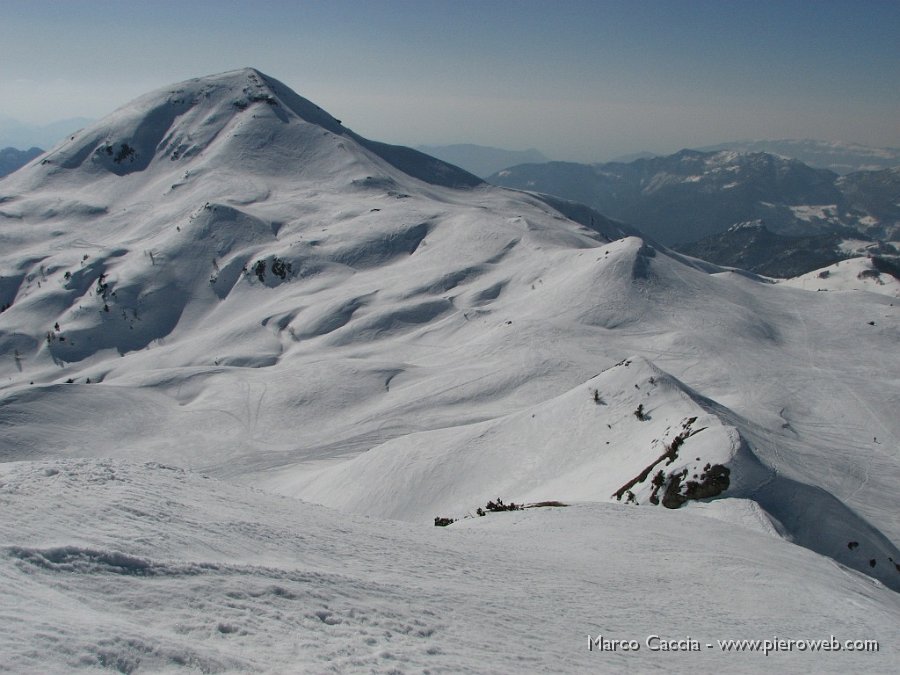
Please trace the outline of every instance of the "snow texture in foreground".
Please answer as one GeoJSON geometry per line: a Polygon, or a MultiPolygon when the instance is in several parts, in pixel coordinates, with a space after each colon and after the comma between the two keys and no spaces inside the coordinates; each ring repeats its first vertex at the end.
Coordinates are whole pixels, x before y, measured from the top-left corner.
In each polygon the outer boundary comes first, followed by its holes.
{"type": "Polygon", "coordinates": [[[80,668],[126,672],[177,669],[300,672],[618,672],[626,668],[649,672],[685,667],[743,672],[769,669],[814,672],[890,672],[898,663],[893,643],[900,614],[899,596],[868,579],[779,538],[740,500],[721,500],[711,515],[710,508],[677,511],[597,504],[502,513],[465,521],[445,529],[351,516],[161,465],[98,460],[7,463],[0,468],[0,504],[17,519],[0,521],[0,572],[5,598],[0,636],[0,670],[54,672],[80,668]],[[878,639],[883,647],[879,653],[723,653],[704,644],[730,638],[827,638],[833,634],[840,639],[878,639]],[[643,641],[648,635],[701,640],[701,654],[588,652],[588,635],[643,641]]]}

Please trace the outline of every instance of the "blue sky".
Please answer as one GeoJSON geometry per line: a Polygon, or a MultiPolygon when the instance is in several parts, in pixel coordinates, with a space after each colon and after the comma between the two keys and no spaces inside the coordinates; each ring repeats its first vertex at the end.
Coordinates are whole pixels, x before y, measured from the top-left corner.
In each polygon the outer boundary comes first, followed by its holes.
{"type": "Polygon", "coordinates": [[[369,138],[410,145],[469,142],[518,149],[536,147],[552,158],[592,161],[641,150],[660,152],[745,138],[819,138],[900,147],[900,1],[642,1],[370,0],[318,2],[221,1],[0,0],[0,114],[40,124],[73,116],[99,117],[145,91],[197,76],[251,65],[284,82],[369,138]]]}

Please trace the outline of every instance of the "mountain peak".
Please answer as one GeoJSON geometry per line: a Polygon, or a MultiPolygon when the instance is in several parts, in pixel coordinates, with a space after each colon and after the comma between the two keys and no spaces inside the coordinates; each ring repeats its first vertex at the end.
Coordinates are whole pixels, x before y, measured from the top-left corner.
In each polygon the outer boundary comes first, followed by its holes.
{"type": "Polygon", "coordinates": [[[79,183],[110,180],[145,170],[174,186],[184,175],[201,170],[249,171],[264,175],[303,175],[325,181],[338,174],[351,179],[393,173],[397,170],[427,183],[468,188],[482,183],[477,177],[411,149],[375,143],[353,133],[336,118],[275,79],[254,68],[245,68],[189,80],[143,95],[60,143],[27,175],[25,187],[31,188],[62,179],[79,183]]]}

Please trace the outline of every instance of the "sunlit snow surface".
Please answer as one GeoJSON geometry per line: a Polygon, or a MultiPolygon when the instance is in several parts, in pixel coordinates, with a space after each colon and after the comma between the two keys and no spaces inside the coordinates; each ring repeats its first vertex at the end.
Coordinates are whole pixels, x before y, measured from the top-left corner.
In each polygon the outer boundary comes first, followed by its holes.
{"type": "Polygon", "coordinates": [[[793,279],[778,282],[784,285],[816,291],[857,291],[861,290],[888,295],[894,298],[900,298],[900,280],[887,273],[882,273],[872,267],[871,261],[863,256],[842,261],[822,269],[802,275],[793,279]]]}
{"type": "Polygon", "coordinates": [[[898,616],[900,309],[891,293],[795,288],[669,253],[583,207],[492,187],[424,155],[363,140],[325,112],[253,69],[183,83],[148,95],[81,132],[0,184],[0,307],[0,417],[0,479],[3,666],[16,671],[63,671],[73,668],[319,671],[536,672],[673,668],[890,672],[899,666],[894,643],[898,616]],[[588,653],[588,633],[623,639],[647,637],[882,639],[880,654],[682,655],[588,653]],[[653,477],[698,479],[713,465],[727,467],[731,482],[716,500],[670,510],[654,505],[653,477]],[[496,497],[509,501],[561,500],[572,506],[463,518],[496,497]],[[435,516],[463,519],[446,529],[430,526],[435,516]]]}
{"type": "Polygon", "coordinates": [[[18,672],[60,672],[76,667],[124,671],[184,668],[206,673],[227,670],[294,672],[570,672],[670,671],[681,667],[742,672],[768,669],[825,672],[888,672],[897,659],[892,643],[900,616],[898,596],[866,578],[743,520],[747,512],[738,500],[722,500],[715,518],[705,517],[709,509],[668,510],[597,504],[493,514],[444,529],[348,515],[161,465],[102,460],[15,462],[0,467],[0,504],[17,519],[1,521],[0,574],[4,589],[0,643],[0,668],[18,672]],[[741,654],[719,652],[716,640],[732,638],[827,638],[833,634],[840,639],[880,639],[884,651],[870,654],[817,653],[741,654]],[[696,638],[704,644],[700,654],[588,652],[588,635],[641,641],[654,634],[670,639],[696,638]]]}

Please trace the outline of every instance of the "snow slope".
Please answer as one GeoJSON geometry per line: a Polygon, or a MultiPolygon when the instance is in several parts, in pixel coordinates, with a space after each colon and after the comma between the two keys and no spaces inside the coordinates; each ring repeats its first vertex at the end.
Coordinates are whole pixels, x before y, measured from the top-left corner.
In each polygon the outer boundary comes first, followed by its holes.
{"type": "MultiPolygon", "coordinates": [[[[754,464],[738,481],[761,483],[768,473],[746,456],[738,432],[701,408],[681,384],[642,359],[628,359],[558,397],[504,416],[466,426],[411,434],[389,441],[359,456],[303,478],[305,485],[279,486],[284,491],[296,491],[319,503],[392,518],[424,520],[429,513],[455,509],[461,502],[482,507],[483,495],[506,494],[528,502],[553,500],[560,496],[581,501],[604,501],[620,492],[620,488],[651,466],[669,476],[686,470],[697,478],[705,465],[754,464]],[[669,454],[673,461],[657,461],[680,435],[685,447],[669,454]]],[[[647,502],[653,490],[649,477],[628,488],[639,502],[647,502]]]]}
{"type": "Polygon", "coordinates": [[[866,291],[888,295],[895,298],[900,297],[900,280],[890,274],[882,272],[873,267],[871,259],[866,257],[855,257],[797,277],[779,282],[789,286],[817,291],[866,291]]]}
{"type": "Polygon", "coordinates": [[[688,665],[702,671],[754,672],[774,668],[781,672],[891,672],[898,662],[892,643],[900,613],[898,596],[866,578],[785,541],[755,523],[741,524],[746,512],[739,500],[723,500],[714,518],[705,510],[672,511],[598,504],[494,514],[442,529],[348,515],[162,465],[100,460],[13,462],[0,466],[0,504],[20,515],[17,523],[1,520],[0,570],[6,601],[0,610],[0,668],[16,672],[61,672],[78,669],[94,672],[452,672],[456,673],[669,671],[688,665]],[[815,652],[739,653],[719,651],[717,639],[831,639],[841,640],[880,640],[879,653],[815,652]],[[701,653],[653,653],[644,642],[649,635],[702,641],[701,653]],[[640,641],[638,652],[589,652],[588,636],[640,641]]]}
{"type": "MultiPolygon", "coordinates": [[[[392,534],[365,553],[346,555],[357,579],[423,578],[388,555],[399,547],[405,559],[432,559],[431,575],[457,575],[455,562],[481,548],[519,554],[524,588],[552,588],[561,562],[542,558],[597,528],[609,539],[664,542],[649,561],[634,546],[575,554],[562,572],[568,599],[553,590],[554,606],[593,616],[577,591],[614,554],[619,572],[637,568],[628,606],[640,617],[658,613],[672,573],[684,580],[682,559],[731,589],[739,578],[766,579],[775,597],[804,577],[795,564],[822,570],[806,606],[744,605],[728,625],[822,629],[863,585],[881,617],[894,617],[900,583],[897,505],[900,378],[898,306],[884,293],[814,293],[672,253],[582,206],[488,186],[469,174],[414,151],[367,141],[274,79],[250,69],[190,81],[147,95],[66,140],[40,160],[0,182],[0,450],[10,512],[35,514],[11,545],[40,552],[7,551],[3,570],[18,598],[0,618],[6,626],[23,620],[32,601],[44,603],[16,639],[38,664],[45,617],[72,605],[36,567],[100,560],[105,569],[65,588],[135,634],[175,591],[167,582],[139,608],[109,603],[108,551],[163,565],[169,560],[218,564],[209,584],[221,582],[222,565],[260,564],[254,523],[311,519],[348,553],[372,536],[361,523],[392,534]],[[133,473],[126,500],[170,500],[146,525],[159,533],[157,554],[133,535],[132,516],[104,512],[90,476],[111,466],[133,473]],[[251,526],[209,529],[204,550],[175,542],[181,504],[214,510],[232,498],[251,526]],[[497,496],[508,502],[555,500],[576,504],[568,509],[490,515],[435,531],[433,517],[462,517],[497,496]],[[718,551],[696,550],[709,528],[744,562],[731,569],[718,551]],[[190,477],[193,503],[171,471],[145,468],[150,461],[211,475],[217,482],[190,477]],[[55,537],[41,538],[58,498],[72,504],[55,537]],[[73,486],[60,493],[40,473],[73,466],[73,486]],[[340,513],[274,497],[273,492],[335,507],[340,513]],[[451,555],[434,543],[477,538],[451,555]],[[526,554],[547,529],[546,553],[526,554]],[[366,521],[362,514],[411,522],[366,521]]],[[[502,645],[508,634],[488,632],[490,611],[475,599],[509,592],[504,574],[485,572],[475,586],[432,598],[435,606],[460,612],[446,621],[468,662],[438,661],[437,670],[488,662],[500,673],[514,669],[502,645]]],[[[262,628],[221,659],[208,649],[232,629],[175,637],[165,628],[166,652],[146,657],[143,668],[174,667],[188,650],[210,669],[258,669],[264,654],[278,651],[276,670],[288,668],[287,645],[272,646],[262,628]]],[[[538,671],[571,652],[533,626],[527,640],[538,671]]],[[[345,644],[312,653],[341,670],[370,670],[383,660],[351,662],[345,644]]],[[[295,568],[300,550],[278,540],[274,575],[295,568]]],[[[364,587],[355,598],[390,614],[388,593],[364,587]]],[[[182,608],[207,621],[231,611],[218,604],[182,608]]],[[[303,640],[325,629],[319,619],[290,629],[303,640]]],[[[537,599],[503,609],[542,617],[537,599]]],[[[86,639],[89,666],[102,632],[86,639]]],[[[267,597],[244,605],[249,612],[277,601],[267,597]]],[[[59,652],[59,670],[81,658],[59,652]]],[[[339,564],[323,553],[315,571],[339,564]]],[[[205,576],[193,590],[203,598],[205,576]]]]}

